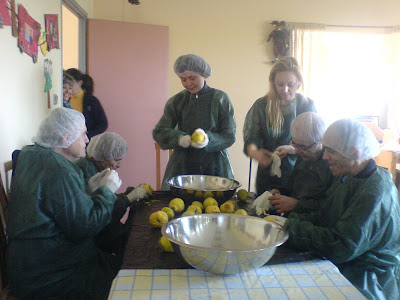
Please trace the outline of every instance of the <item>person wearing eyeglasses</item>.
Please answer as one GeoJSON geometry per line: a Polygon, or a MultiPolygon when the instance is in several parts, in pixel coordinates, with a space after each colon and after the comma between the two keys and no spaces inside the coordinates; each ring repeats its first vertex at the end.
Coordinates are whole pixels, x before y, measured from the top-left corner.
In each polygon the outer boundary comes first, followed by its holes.
{"type": "Polygon", "coordinates": [[[274,196],[268,197],[277,213],[287,213],[291,211],[304,212],[309,212],[320,208],[322,199],[326,198],[326,192],[331,185],[333,180],[333,176],[326,161],[322,159],[324,149],[321,142],[326,128],[324,121],[321,116],[314,112],[305,112],[294,119],[291,125],[291,137],[289,144],[294,147],[295,153],[299,156],[292,172],[289,178],[289,184],[280,190],[271,188],[270,193],[274,196]]]}
{"type": "Polygon", "coordinates": [[[400,208],[398,191],[392,180],[391,174],[385,169],[376,165],[374,159],[380,152],[380,146],[372,131],[360,122],[352,119],[342,119],[331,124],[326,131],[322,139],[324,150],[323,159],[327,161],[331,172],[336,177],[327,192],[327,198],[323,200],[321,208],[317,211],[306,213],[291,212],[283,225],[289,234],[286,245],[301,251],[308,250],[314,251],[333,262],[347,279],[362,292],[367,299],[400,299],[400,208]]]}
{"type": "Polygon", "coordinates": [[[297,158],[294,147],[289,145],[290,135],[290,125],[295,118],[302,113],[312,111],[316,111],[314,101],[297,92],[302,84],[303,80],[300,68],[296,59],[292,57],[283,57],[276,62],[273,66],[269,76],[269,82],[270,88],[267,95],[257,100],[246,115],[243,131],[244,143],[244,153],[252,159],[256,160],[258,164],[256,183],[256,191],[258,195],[274,187],[279,189],[288,184],[289,177],[297,158]],[[273,152],[277,154],[281,160],[281,174],[271,173],[273,158],[273,152]]]}

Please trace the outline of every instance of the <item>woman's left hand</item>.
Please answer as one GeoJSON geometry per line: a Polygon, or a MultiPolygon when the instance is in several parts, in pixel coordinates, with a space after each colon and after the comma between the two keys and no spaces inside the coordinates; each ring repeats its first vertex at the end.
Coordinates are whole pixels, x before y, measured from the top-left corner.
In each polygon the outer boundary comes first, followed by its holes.
{"type": "Polygon", "coordinates": [[[286,154],[295,154],[294,147],[293,147],[289,145],[284,145],[276,148],[274,152],[282,159],[288,155],[286,154]]]}
{"type": "Polygon", "coordinates": [[[269,199],[274,207],[277,211],[279,213],[286,213],[294,210],[299,200],[298,200],[294,198],[278,194],[272,195],[269,199]]]}

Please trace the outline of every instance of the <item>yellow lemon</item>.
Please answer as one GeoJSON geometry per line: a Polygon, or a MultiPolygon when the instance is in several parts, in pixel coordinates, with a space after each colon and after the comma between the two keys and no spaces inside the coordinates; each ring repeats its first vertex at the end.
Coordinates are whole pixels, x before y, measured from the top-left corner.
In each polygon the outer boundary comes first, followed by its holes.
{"type": "Polygon", "coordinates": [[[184,202],[181,198],[175,198],[169,202],[169,207],[173,209],[175,213],[179,213],[183,211],[185,207],[184,202]]]}
{"type": "Polygon", "coordinates": [[[195,194],[195,198],[198,199],[203,199],[203,195],[202,191],[196,191],[195,194]]]}
{"type": "Polygon", "coordinates": [[[208,197],[208,198],[204,200],[203,205],[204,209],[205,209],[209,206],[211,205],[218,206],[218,202],[213,198],[212,197],[208,197]]]}
{"type": "Polygon", "coordinates": [[[209,207],[208,205],[205,211],[207,213],[219,213],[220,211],[219,207],[215,205],[210,205],[209,207]]]}
{"type": "Polygon", "coordinates": [[[150,196],[151,195],[153,190],[150,184],[143,183],[139,185],[139,186],[144,188],[145,189],[148,196],[150,196]]]}
{"type": "Polygon", "coordinates": [[[202,213],[202,209],[199,209],[201,208],[195,205],[191,205],[187,208],[188,212],[190,210],[194,212],[196,213],[194,214],[200,214],[202,213]]]}
{"type": "Polygon", "coordinates": [[[210,197],[213,198],[214,198],[214,195],[212,191],[205,191],[203,195],[204,200],[205,199],[210,197]]]}
{"type": "Polygon", "coordinates": [[[168,216],[165,212],[161,211],[157,211],[157,212],[152,213],[149,218],[149,221],[152,226],[157,227],[161,227],[166,223],[168,222],[168,216]]]}
{"type": "Polygon", "coordinates": [[[191,137],[192,142],[198,143],[203,142],[204,142],[205,138],[205,135],[201,132],[194,132],[191,137]]]}
{"type": "Polygon", "coordinates": [[[183,216],[194,215],[195,213],[195,212],[191,210],[189,210],[185,211],[182,215],[183,216]]]}
{"type": "Polygon", "coordinates": [[[228,200],[224,203],[231,203],[235,208],[236,206],[236,202],[232,200],[228,200]]]}
{"type": "Polygon", "coordinates": [[[174,218],[175,214],[173,209],[169,207],[165,207],[160,210],[164,212],[168,215],[168,219],[170,220],[174,218]]]}
{"type": "Polygon", "coordinates": [[[242,201],[246,200],[248,197],[248,192],[244,189],[240,189],[237,193],[238,199],[242,201]]]}
{"type": "Polygon", "coordinates": [[[266,220],[273,221],[273,222],[277,221],[277,218],[272,216],[268,216],[264,218],[266,220]]]}
{"type": "Polygon", "coordinates": [[[224,203],[220,206],[220,211],[224,213],[234,213],[235,209],[234,203],[233,205],[232,202],[226,202],[224,203]]]}
{"type": "Polygon", "coordinates": [[[162,251],[167,252],[174,252],[174,250],[170,241],[164,236],[162,236],[159,241],[159,245],[162,251]]]}
{"type": "Polygon", "coordinates": [[[238,214],[247,215],[247,212],[243,209],[239,209],[237,210],[236,210],[235,214],[238,214]]]}
{"type": "Polygon", "coordinates": [[[193,200],[192,205],[196,205],[197,206],[202,210],[203,210],[203,204],[199,201],[194,201],[193,200]]]}

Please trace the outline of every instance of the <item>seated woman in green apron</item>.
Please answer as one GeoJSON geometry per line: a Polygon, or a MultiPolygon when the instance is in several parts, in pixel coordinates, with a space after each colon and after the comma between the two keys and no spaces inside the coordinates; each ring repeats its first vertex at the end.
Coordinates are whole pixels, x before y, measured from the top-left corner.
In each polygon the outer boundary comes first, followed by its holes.
{"type": "Polygon", "coordinates": [[[295,153],[294,147],[289,144],[290,138],[290,125],[294,118],[302,113],[310,111],[316,111],[313,101],[299,93],[296,93],[303,81],[302,75],[297,60],[292,57],[283,57],[276,62],[273,66],[269,76],[269,91],[266,96],[258,99],[247,113],[243,129],[244,145],[244,153],[251,158],[258,162],[258,167],[256,181],[256,192],[258,196],[264,192],[274,188],[280,189],[287,184],[297,157],[295,153]],[[281,159],[280,172],[278,176],[276,172],[270,173],[273,159],[273,152],[281,159]]]}
{"type": "MultiPolygon", "coordinates": [[[[87,192],[90,194],[98,188],[98,184],[101,180],[104,173],[108,170],[117,170],[120,166],[121,161],[126,155],[128,151],[128,144],[121,136],[113,132],[106,132],[95,136],[91,139],[87,147],[87,156],[76,161],[75,164],[82,170],[85,181],[88,186],[87,192]]],[[[125,193],[120,193],[116,194],[117,200],[114,205],[111,222],[107,226],[100,234],[96,236],[96,242],[100,248],[121,258],[122,264],[123,253],[130,229],[134,208],[132,204],[137,200],[146,198],[146,190],[142,187],[133,188],[129,186],[125,193]],[[122,222],[119,221],[123,218],[122,222]]]]}
{"type": "Polygon", "coordinates": [[[335,177],[333,183],[327,192],[327,198],[322,200],[320,210],[309,213],[301,213],[291,212],[284,225],[289,234],[287,245],[300,250],[312,250],[332,261],[339,269],[341,273],[369,299],[400,299],[400,209],[398,192],[392,180],[391,175],[386,169],[376,165],[374,159],[380,152],[379,144],[373,134],[364,124],[352,119],[343,119],[335,122],[329,126],[324,135],[322,141],[324,148],[323,160],[327,160],[330,170],[335,177]]]}
{"type": "Polygon", "coordinates": [[[236,125],[234,117],[234,109],[228,96],[225,92],[208,86],[205,80],[211,75],[211,67],[204,59],[197,55],[190,54],[181,56],[175,61],[174,70],[185,89],[168,100],[165,106],[164,113],[153,131],[153,138],[159,145],[161,149],[174,149],[167,165],[162,185],[162,190],[168,190],[167,179],[174,176],[187,174],[194,175],[210,175],[233,178],[233,173],[227,149],[235,142],[236,125]],[[191,138],[194,132],[203,138],[199,141],[191,138]]]}
{"type": "Polygon", "coordinates": [[[35,144],[23,147],[19,155],[12,182],[9,205],[7,264],[10,287],[20,299],[107,299],[111,284],[118,271],[114,256],[99,249],[95,243],[95,237],[111,220],[112,211],[117,198],[115,192],[122,184],[116,171],[110,170],[104,173],[96,190],[90,195],[86,193],[86,184],[81,171],[73,162],[85,156],[86,144],[88,142],[87,131],[83,114],[74,110],[62,107],[52,110],[41,124],[34,140],[35,144]]]}
{"type": "Polygon", "coordinates": [[[320,209],[322,199],[326,198],[326,192],[331,185],[333,180],[333,176],[329,168],[328,162],[322,159],[323,153],[322,138],[326,128],[323,119],[316,112],[305,112],[294,119],[291,125],[291,139],[289,143],[293,146],[298,157],[293,170],[290,176],[288,185],[279,190],[275,189],[271,189],[270,193],[274,195],[269,198],[272,205],[278,213],[287,213],[291,211],[302,212],[308,212],[320,209]]]}

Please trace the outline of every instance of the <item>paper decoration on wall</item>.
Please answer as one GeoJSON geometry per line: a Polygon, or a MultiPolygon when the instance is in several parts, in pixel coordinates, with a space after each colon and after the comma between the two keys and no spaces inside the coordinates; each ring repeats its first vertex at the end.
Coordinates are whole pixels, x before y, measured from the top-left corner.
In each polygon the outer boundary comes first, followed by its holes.
{"type": "Polygon", "coordinates": [[[44,71],[45,81],[44,92],[47,93],[48,104],[48,108],[50,108],[51,107],[50,102],[50,91],[52,87],[52,79],[51,77],[53,73],[52,65],[52,61],[48,59],[45,59],[44,62],[44,71]]]}
{"type": "Polygon", "coordinates": [[[11,25],[10,12],[8,6],[7,0],[0,0],[0,28],[3,28],[4,25],[11,25]]]}
{"type": "Polygon", "coordinates": [[[38,58],[38,41],[40,34],[41,25],[31,17],[23,6],[23,5],[19,4],[18,7],[18,46],[22,54],[24,52],[31,56],[34,63],[36,63],[38,58]]]}
{"type": "Polygon", "coordinates": [[[46,32],[42,32],[42,35],[40,36],[38,42],[42,53],[45,57],[48,53],[47,43],[46,34],[47,36],[46,32]]]}
{"type": "Polygon", "coordinates": [[[45,24],[46,36],[48,51],[52,49],[59,49],[59,41],[58,20],[58,15],[56,14],[45,14],[45,24]]]}
{"type": "Polygon", "coordinates": [[[274,27],[273,31],[270,34],[267,41],[268,43],[272,38],[274,44],[273,49],[275,60],[275,61],[284,56],[285,56],[289,55],[290,37],[290,32],[285,22],[286,21],[274,21],[271,23],[274,27]]]}

